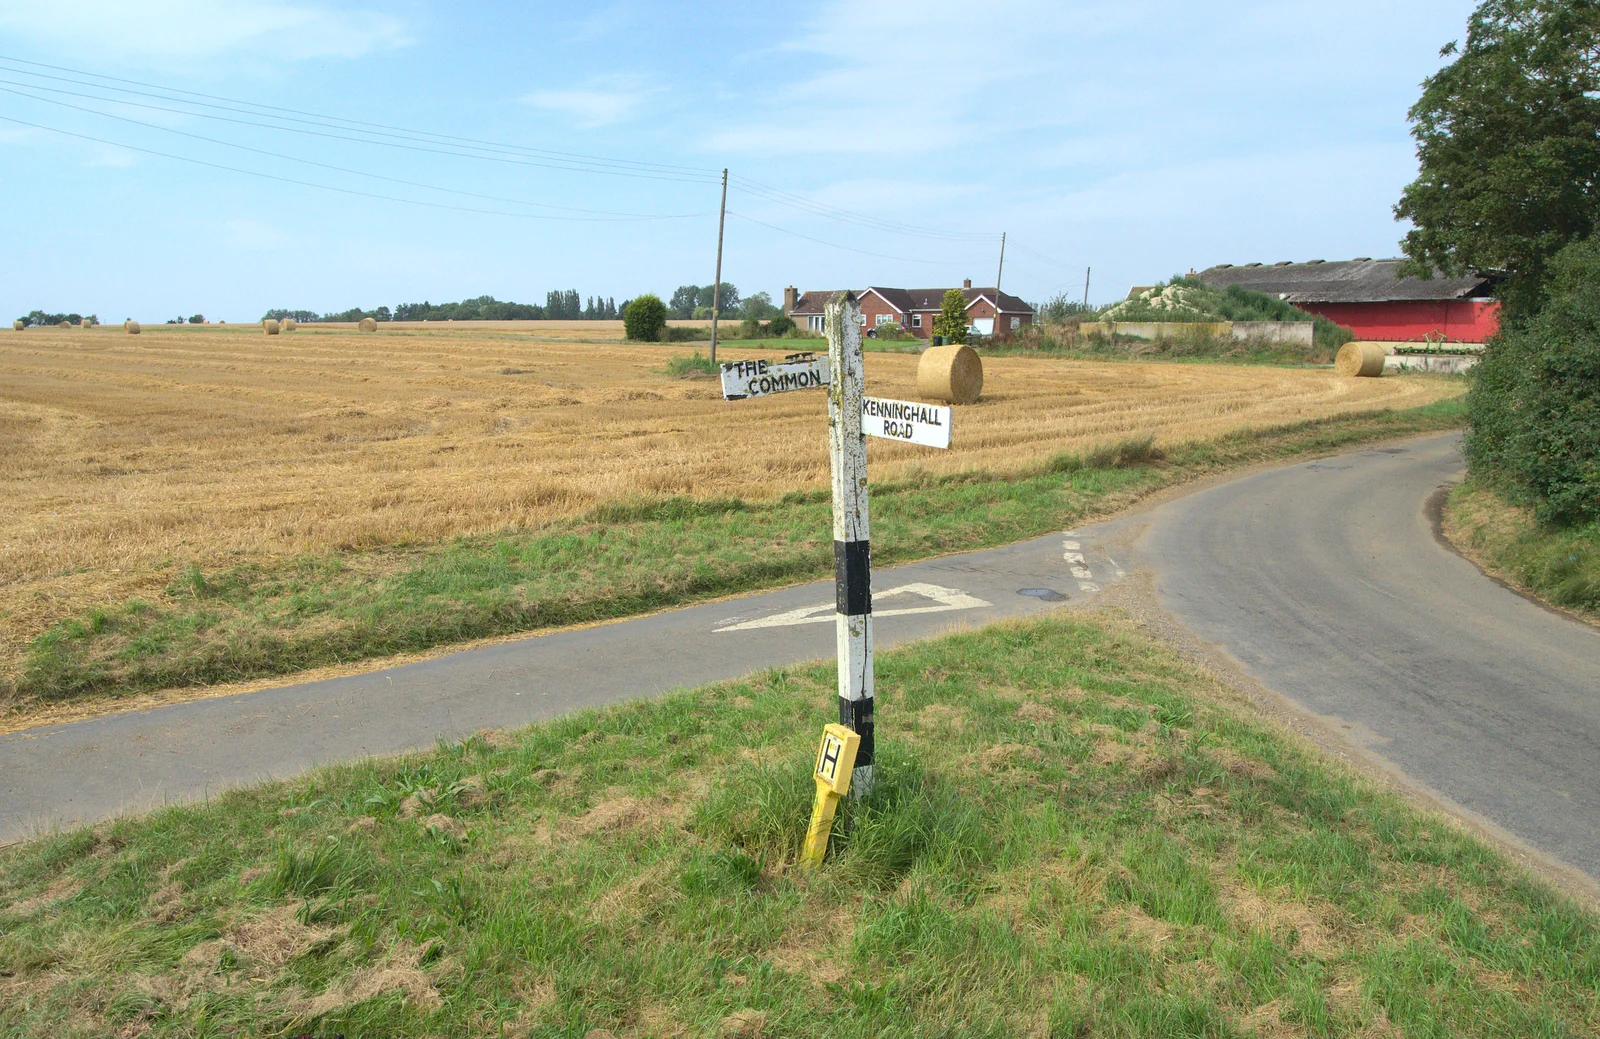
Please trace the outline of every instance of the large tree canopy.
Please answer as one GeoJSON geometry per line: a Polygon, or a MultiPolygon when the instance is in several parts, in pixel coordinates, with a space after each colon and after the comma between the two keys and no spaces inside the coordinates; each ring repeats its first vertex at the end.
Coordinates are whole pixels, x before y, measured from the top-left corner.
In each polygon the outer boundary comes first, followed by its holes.
{"type": "Polygon", "coordinates": [[[1457,274],[1470,270],[1503,271],[1507,276],[1501,291],[1511,320],[1519,320],[1537,307],[1549,260],[1567,244],[1592,234],[1600,222],[1600,5],[1594,0],[1485,0],[1470,17],[1465,47],[1447,46],[1442,53],[1457,58],[1425,82],[1421,98],[1410,111],[1420,166],[1419,177],[1406,188],[1394,214],[1414,222],[1403,247],[1417,269],[1457,274]]]}

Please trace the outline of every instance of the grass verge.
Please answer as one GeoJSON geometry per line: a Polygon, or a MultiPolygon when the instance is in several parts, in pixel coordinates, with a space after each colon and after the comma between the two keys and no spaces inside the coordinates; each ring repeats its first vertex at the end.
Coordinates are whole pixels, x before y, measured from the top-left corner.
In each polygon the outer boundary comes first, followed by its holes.
{"type": "Polygon", "coordinates": [[[1532,511],[1509,502],[1486,483],[1470,479],[1453,490],[1445,506],[1444,529],[1450,540],[1485,568],[1513,584],[1549,602],[1600,619],[1600,523],[1564,528],[1549,528],[1535,521],[1532,511]]]}
{"type": "Polygon", "coordinates": [[[355,764],[0,851],[0,1032],[9,1036],[799,1036],[1416,1037],[1593,1035],[1599,1025],[1600,921],[1458,829],[1421,813],[1247,717],[1213,681],[1121,618],[1060,615],[919,644],[879,656],[880,779],[875,797],[843,814],[828,861],[814,874],[793,865],[808,815],[810,752],[835,707],[832,665],[805,666],[564,719],[509,736],[492,732],[406,759],[355,764]]]}
{"type": "MultiPolygon", "coordinates": [[[[828,492],[821,489],[759,504],[735,498],[669,498],[613,505],[550,527],[411,549],[332,553],[289,561],[272,569],[250,566],[212,572],[191,568],[174,581],[162,602],[113,602],[54,626],[34,639],[3,695],[10,711],[90,697],[286,674],[317,666],[414,652],[470,639],[619,617],[715,596],[823,577],[833,572],[828,492]]],[[[1120,509],[1162,488],[1227,468],[1382,438],[1454,427],[1464,420],[1459,398],[1419,408],[1360,414],[1241,433],[1179,447],[1158,458],[1148,437],[1101,445],[1082,456],[1062,454],[1035,472],[1003,477],[977,471],[876,484],[873,489],[873,555],[880,565],[999,545],[1050,532],[1120,509]]]]}

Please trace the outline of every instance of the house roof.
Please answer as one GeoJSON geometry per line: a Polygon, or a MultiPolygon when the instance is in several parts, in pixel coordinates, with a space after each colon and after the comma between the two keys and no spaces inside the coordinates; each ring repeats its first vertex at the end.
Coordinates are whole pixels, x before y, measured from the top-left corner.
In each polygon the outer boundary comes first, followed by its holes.
{"type": "MultiPolygon", "coordinates": [[[[961,288],[969,306],[981,297],[993,302],[998,296],[999,302],[997,309],[1000,313],[1032,314],[1034,309],[1019,297],[990,288],[961,288]]],[[[936,312],[941,308],[945,288],[891,290],[902,292],[907,298],[909,311],[936,312]]]]}
{"type": "Polygon", "coordinates": [[[790,312],[790,316],[798,315],[805,316],[821,315],[825,313],[825,304],[841,290],[827,290],[825,291],[809,291],[802,294],[790,312]]]}
{"type": "Polygon", "coordinates": [[[1278,297],[1292,303],[1349,303],[1403,301],[1443,301],[1488,296],[1495,280],[1487,274],[1453,278],[1437,277],[1430,280],[1397,276],[1401,259],[1358,258],[1348,261],[1234,265],[1227,264],[1211,267],[1197,275],[1200,281],[1214,287],[1238,286],[1278,297]]]}
{"type": "MultiPolygon", "coordinates": [[[[902,314],[939,311],[946,288],[910,289],[871,286],[854,294],[860,299],[870,292],[877,295],[902,314]]],[[[1002,314],[1033,314],[1033,308],[1021,298],[990,288],[961,289],[969,307],[981,297],[993,303],[998,294],[999,302],[998,312],[1002,314]]],[[[823,314],[825,305],[839,290],[809,291],[802,294],[790,312],[791,316],[810,316],[823,314]]]]}

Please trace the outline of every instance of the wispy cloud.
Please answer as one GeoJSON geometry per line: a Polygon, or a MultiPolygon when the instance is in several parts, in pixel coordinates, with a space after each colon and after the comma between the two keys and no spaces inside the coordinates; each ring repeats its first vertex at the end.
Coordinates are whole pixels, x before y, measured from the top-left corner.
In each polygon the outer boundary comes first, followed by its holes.
{"type": "Polygon", "coordinates": [[[706,143],[711,149],[744,152],[927,152],[993,136],[995,130],[1036,123],[1036,105],[1017,106],[1018,96],[1063,101],[1061,72],[1076,51],[1090,49],[1096,36],[1110,31],[1128,18],[1114,5],[1095,3],[1066,4],[1044,0],[998,0],[979,9],[953,0],[833,0],[821,6],[793,38],[775,49],[768,64],[794,60],[801,70],[795,77],[771,76],[771,93],[757,104],[756,117],[713,132],[706,143]]]}
{"type": "Polygon", "coordinates": [[[640,81],[622,78],[594,82],[588,86],[534,91],[523,96],[522,101],[530,106],[567,115],[580,127],[591,128],[624,122],[634,117],[650,97],[658,93],[660,89],[643,86],[640,81]]]}
{"type": "Polygon", "coordinates": [[[324,57],[352,58],[410,43],[404,24],[391,15],[368,10],[338,10],[320,4],[253,0],[59,0],[48,4],[18,0],[0,0],[0,31],[44,44],[69,45],[102,61],[144,63],[173,58],[203,58],[250,52],[253,56],[289,60],[324,57]]]}

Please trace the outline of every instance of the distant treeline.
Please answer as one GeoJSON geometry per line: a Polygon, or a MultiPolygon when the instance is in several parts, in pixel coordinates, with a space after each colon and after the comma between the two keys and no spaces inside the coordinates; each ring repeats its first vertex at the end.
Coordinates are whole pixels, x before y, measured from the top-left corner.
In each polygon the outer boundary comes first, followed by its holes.
{"type": "MultiPolygon", "coordinates": [[[[370,311],[356,308],[342,312],[321,314],[307,310],[276,309],[267,311],[263,318],[292,318],[301,323],[324,322],[354,322],[370,317],[378,321],[561,320],[619,320],[629,301],[597,296],[582,297],[575,289],[548,292],[544,305],[499,300],[488,295],[453,303],[402,303],[392,309],[384,305],[370,311]]],[[[734,284],[723,282],[716,301],[721,316],[766,321],[782,313],[765,291],[743,298],[734,284]]],[[[683,285],[673,293],[667,306],[669,316],[681,319],[710,319],[715,286],[683,285]]]]}
{"type": "MultiPolygon", "coordinates": [[[[84,317],[77,313],[48,313],[36,309],[18,319],[26,326],[58,326],[64,321],[75,325],[84,322],[84,317]]],[[[90,324],[99,324],[99,320],[95,314],[87,316],[90,324]]]]}
{"type": "Polygon", "coordinates": [[[626,300],[619,306],[614,298],[593,296],[584,298],[575,290],[549,291],[545,305],[501,301],[489,295],[456,302],[436,304],[429,302],[399,304],[392,310],[385,305],[369,311],[356,308],[342,312],[319,314],[313,311],[280,309],[269,310],[263,318],[292,318],[301,323],[322,322],[354,322],[370,316],[378,321],[519,320],[618,320],[626,300]]]}

